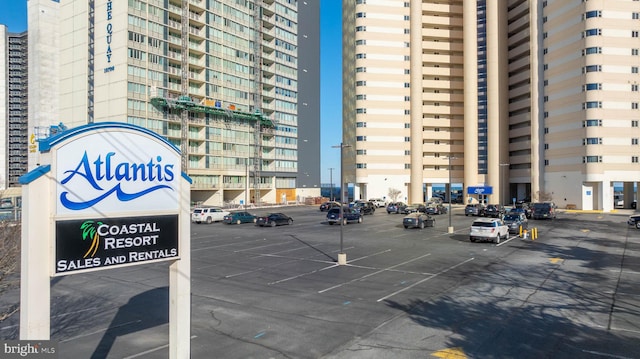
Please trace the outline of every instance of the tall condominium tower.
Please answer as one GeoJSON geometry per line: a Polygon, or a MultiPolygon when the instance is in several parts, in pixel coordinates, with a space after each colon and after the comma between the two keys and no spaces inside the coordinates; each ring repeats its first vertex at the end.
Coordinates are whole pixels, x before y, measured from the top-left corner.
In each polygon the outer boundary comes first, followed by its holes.
{"type": "Polygon", "coordinates": [[[27,134],[28,122],[28,92],[27,70],[28,62],[27,33],[9,33],[4,25],[0,25],[0,120],[2,124],[0,128],[0,185],[0,189],[5,189],[17,185],[19,177],[27,172],[27,153],[28,139],[27,134]]]}
{"type": "Polygon", "coordinates": [[[638,36],[640,2],[617,0],[602,2],[577,0],[435,1],[368,0],[343,3],[344,33],[344,71],[343,142],[350,145],[343,160],[347,182],[355,183],[356,197],[380,197],[399,192],[398,200],[421,202],[432,196],[434,188],[461,184],[465,201],[509,202],[530,198],[535,201],[552,200],[561,207],[613,210],[616,191],[620,191],[626,207],[631,205],[640,176],[640,146],[638,74],[640,40],[638,36]]]}
{"type": "MultiPolygon", "coordinates": [[[[191,200],[194,204],[257,203],[290,201],[320,193],[319,158],[319,87],[318,75],[319,17],[318,6],[289,0],[232,1],[212,0],[94,0],[59,2],[59,121],[68,127],[103,121],[128,122],[153,130],[166,138],[182,150],[182,167],[193,180],[191,200]],[[302,174],[298,165],[303,158],[305,162],[302,174]],[[301,48],[308,53],[302,62],[301,48]]],[[[39,123],[35,128],[40,129],[59,123],[39,123]]]]}

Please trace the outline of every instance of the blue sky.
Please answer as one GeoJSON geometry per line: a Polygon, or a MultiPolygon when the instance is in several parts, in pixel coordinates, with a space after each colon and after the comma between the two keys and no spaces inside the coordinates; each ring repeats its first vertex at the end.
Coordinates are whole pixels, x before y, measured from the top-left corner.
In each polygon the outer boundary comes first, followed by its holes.
{"type": "MultiPolygon", "coordinates": [[[[320,53],[321,65],[321,154],[321,181],[328,184],[330,180],[330,173],[329,168],[333,168],[333,179],[340,178],[340,150],[331,146],[340,145],[342,130],[341,124],[342,108],[341,66],[341,0],[322,0],[320,6],[321,26],[321,49],[320,53]]],[[[10,32],[21,32],[27,30],[26,15],[26,6],[27,0],[0,0],[0,24],[5,24],[10,32]]]]}

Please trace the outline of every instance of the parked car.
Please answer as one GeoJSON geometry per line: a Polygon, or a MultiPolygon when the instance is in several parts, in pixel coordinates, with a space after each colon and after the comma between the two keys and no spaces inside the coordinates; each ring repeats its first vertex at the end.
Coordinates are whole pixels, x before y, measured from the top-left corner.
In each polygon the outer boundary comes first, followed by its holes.
{"type": "Polygon", "coordinates": [[[386,210],[388,214],[395,213],[397,214],[402,213],[402,212],[407,205],[405,203],[401,202],[392,202],[387,205],[386,210]]]}
{"type": "Polygon", "coordinates": [[[325,202],[320,205],[319,210],[324,212],[329,210],[332,208],[338,207],[339,209],[340,204],[339,202],[333,201],[327,201],[329,202],[325,202]]]}
{"type": "Polygon", "coordinates": [[[637,214],[629,216],[627,223],[630,225],[635,226],[635,228],[640,229],[640,214],[637,214]]]}
{"type": "Polygon", "coordinates": [[[510,210],[512,211],[521,212],[525,214],[525,215],[528,219],[532,218],[532,214],[533,210],[530,203],[526,202],[518,202],[514,205],[516,206],[510,210]]]}
{"type": "Polygon", "coordinates": [[[479,240],[486,241],[492,241],[499,244],[502,239],[506,240],[509,235],[509,229],[502,219],[498,218],[480,218],[473,221],[470,231],[470,241],[475,242],[479,240]]]}
{"type": "Polygon", "coordinates": [[[431,227],[435,226],[435,219],[429,215],[419,212],[415,212],[417,213],[412,213],[408,215],[403,218],[403,225],[405,229],[410,228],[418,228],[422,229],[426,227],[431,227]]]}
{"type": "Polygon", "coordinates": [[[485,211],[485,216],[490,217],[496,218],[500,218],[505,215],[506,210],[504,206],[500,204],[490,204],[486,206],[485,211]]]}
{"type": "Polygon", "coordinates": [[[386,201],[380,198],[372,198],[368,201],[371,202],[378,208],[386,207],[387,204],[386,201]]]}
{"type": "Polygon", "coordinates": [[[533,203],[533,211],[532,215],[533,219],[555,219],[556,217],[557,207],[554,202],[542,202],[540,203],[533,203]]]}
{"type": "Polygon", "coordinates": [[[354,204],[353,208],[354,208],[359,211],[364,215],[371,215],[375,213],[376,207],[373,203],[374,202],[366,201],[358,201],[354,204]]]}
{"type": "Polygon", "coordinates": [[[400,213],[403,214],[407,214],[414,213],[418,212],[425,213],[426,207],[424,204],[414,204],[406,206],[405,207],[401,209],[400,213]]]}
{"type": "Polygon", "coordinates": [[[425,207],[424,212],[427,214],[434,215],[445,214],[448,212],[448,208],[441,203],[430,203],[425,207]]]}
{"type": "Polygon", "coordinates": [[[223,221],[225,216],[230,212],[217,207],[198,207],[193,210],[191,217],[191,221],[199,224],[203,222],[209,224],[215,222],[223,221]]]}
{"type": "Polygon", "coordinates": [[[340,208],[333,208],[328,211],[326,218],[327,218],[327,222],[331,225],[338,223],[339,224],[342,220],[344,224],[356,222],[357,223],[363,223],[363,214],[355,208],[349,207],[343,207],[343,217],[340,216],[340,208]]]}
{"type": "Polygon", "coordinates": [[[506,214],[503,218],[504,223],[509,227],[509,233],[520,233],[521,228],[523,230],[528,229],[528,220],[523,212],[514,212],[510,211],[510,212],[506,214]]]}
{"type": "Polygon", "coordinates": [[[281,225],[292,225],[294,220],[290,217],[282,213],[271,213],[264,216],[259,216],[256,221],[256,225],[261,227],[268,226],[273,227],[281,225]]]}
{"type": "Polygon", "coordinates": [[[257,222],[257,216],[248,212],[244,211],[235,211],[237,212],[232,212],[224,216],[223,221],[224,223],[229,224],[253,223],[257,222]]]}
{"type": "Polygon", "coordinates": [[[470,216],[468,215],[475,216],[484,216],[485,214],[485,209],[484,205],[480,204],[467,204],[465,208],[465,216],[470,216]]]}

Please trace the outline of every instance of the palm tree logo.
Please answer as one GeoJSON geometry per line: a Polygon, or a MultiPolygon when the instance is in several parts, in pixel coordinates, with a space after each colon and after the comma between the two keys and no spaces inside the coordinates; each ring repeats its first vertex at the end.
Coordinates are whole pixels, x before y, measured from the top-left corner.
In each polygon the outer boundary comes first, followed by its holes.
{"type": "Polygon", "coordinates": [[[96,253],[99,246],[100,239],[96,228],[103,224],[102,222],[96,222],[89,220],[82,223],[81,227],[82,233],[82,237],[83,241],[91,238],[91,245],[87,251],[82,258],[86,258],[90,254],[92,258],[96,253]]]}

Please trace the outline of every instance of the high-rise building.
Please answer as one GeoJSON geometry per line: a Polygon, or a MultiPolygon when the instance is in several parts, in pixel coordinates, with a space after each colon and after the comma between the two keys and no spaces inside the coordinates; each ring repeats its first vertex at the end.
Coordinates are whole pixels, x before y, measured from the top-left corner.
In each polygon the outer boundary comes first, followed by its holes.
{"type": "MultiPolygon", "coordinates": [[[[320,194],[319,109],[318,53],[319,49],[319,6],[288,0],[235,1],[209,0],[133,0],[125,2],[110,0],[56,2],[59,15],[57,55],[59,59],[58,120],[47,119],[34,124],[34,134],[61,123],[67,127],[107,121],[132,123],[155,131],[182,150],[182,166],[192,179],[191,199],[194,204],[221,205],[229,203],[278,203],[320,194]]],[[[50,6],[52,1],[33,0],[44,6],[50,6]]]]}
{"type": "Polygon", "coordinates": [[[462,186],[464,201],[482,201],[508,204],[515,200],[553,201],[560,207],[612,210],[616,194],[624,199],[624,206],[629,207],[636,194],[637,183],[640,179],[639,74],[640,59],[638,30],[640,2],[619,0],[603,2],[576,0],[517,0],[495,1],[478,0],[438,1],[367,0],[343,3],[344,69],[343,141],[349,145],[343,164],[347,182],[355,184],[356,198],[383,197],[395,192],[399,201],[422,202],[434,195],[436,189],[445,188],[446,198],[452,186],[462,186]]]}
{"type": "Polygon", "coordinates": [[[18,33],[9,33],[5,25],[0,25],[0,120],[2,124],[0,128],[0,189],[4,189],[18,185],[19,177],[27,172],[28,120],[28,83],[27,78],[28,56],[28,41],[26,32],[18,33]]]}

